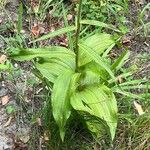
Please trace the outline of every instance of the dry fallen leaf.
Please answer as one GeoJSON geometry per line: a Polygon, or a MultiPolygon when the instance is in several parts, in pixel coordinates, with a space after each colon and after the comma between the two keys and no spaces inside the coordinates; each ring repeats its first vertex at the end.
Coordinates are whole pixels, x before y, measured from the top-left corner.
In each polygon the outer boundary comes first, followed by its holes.
{"type": "Polygon", "coordinates": [[[122,40],[123,45],[127,46],[131,46],[131,37],[124,36],[122,40]]]}
{"type": "Polygon", "coordinates": [[[123,79],[121,75],[117,77],[117,80],[120,84],[123,83],[123,79]]]}
{"type": "Polygon", "coordinates": [[[42,126],[42,123],[41,118],[37,118],[37,122],[39,126],[42,126]]]}
{"type": "Polygon", "coordinates": [[[69,21],[73,19],[73,15],[69,14],[67,16],[67,20],[69,21]]]}
{"type": "Polygon", "coordinates": [[[135,4],[143,5],[144,4],[144,0],[135,0],[135,4]]]}
{"type": "Polygon", "coordinates": [[[7,94],[6,96],[2,97],[2,100],[1,100],[3,107],[5,105],[9,102],[9,98],[7,94]]]}
{"type": "Polygon", "coordinates": [[[21,143],[27,143],[30,139],[30,129],[26,127],[27,128],[23,127],[22,128],[18,128],[17,132],[16,133],[17,140],[21,141],[21,143]]]}
{"type": "Polygon", "coordinates": [[[31,32],[35,37],[39,37],[40,33],[40,29],[39,25],[36,25],[31,28],[31,32]]]}
{"type": "Polygon", "coordinates": [[[10,117],[6,123],[5,122],[4,127],[6,127],[10,125],[11,121],[13,118],[14,117],[10,117]]]}
{"type": "Polygon", "coordinates": [[[135,101],[134,100],[134,105],[136,109],[140,116],[141,115],[145,113],[142,108],[142,106],[135,101]]]}
{"type": "Polygon", "coordinates": [[[14,140],[14,145],[13,149],[16,150],[27,150],[27,144],[24,143],[20,140],[14,140]]]}
{"type": "Polygon", "coordinates": [[[45,141],[49,141],[50,140],[49,137],[50,134],[49,131],[45,131],[44,134],[44,139],[45,141]]]}
{"type": "Polygon", "coordinates": [[[28,135],[26,136],[24,136],[20,137],[20,139],[23,143],[27,143],[30,139],[30,136],[28,135]]]}
{"type": "Polygon", "coordinates": [[[7,60],[7,56],[5,55],[1,55],[0,58],[0,64],[2,64],[7,60]]]}

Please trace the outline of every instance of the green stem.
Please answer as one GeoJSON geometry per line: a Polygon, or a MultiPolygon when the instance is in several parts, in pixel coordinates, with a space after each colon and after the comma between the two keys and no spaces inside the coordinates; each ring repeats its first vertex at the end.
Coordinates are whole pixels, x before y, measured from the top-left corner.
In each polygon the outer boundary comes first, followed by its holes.
{"type": "Polygon", "coordinates": [[[76,37],[76,43],[75,47],[76,61],[75,59],[76,63],[76,70],[74,71],[78,72],[79,70],[79,64],[78,66],[79,58],[79,46],[78,46],[80,34],[80,26],[81,12],[82,4],[82,0],[80,0],[79,3],[78,13],[77,18],[77,24],[76,37]]]}

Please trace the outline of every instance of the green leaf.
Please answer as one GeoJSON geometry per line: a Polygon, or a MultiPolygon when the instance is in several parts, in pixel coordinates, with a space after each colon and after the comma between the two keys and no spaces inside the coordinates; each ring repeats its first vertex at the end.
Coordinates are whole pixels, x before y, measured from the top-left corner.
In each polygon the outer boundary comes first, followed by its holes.
{"type": "Polygon", "coordinates": [[[52,58],[51,62],[36,63],[35,65],[37,69],[38,69],[43,76],[43,77],[47,78],[50,82],[54,83],[54,82],[59,75],[62,74],[65,70],[70,69],[71,71],[71,69],[73,70],[71,67],[61,61],[53,59],[52,58]]]}
{"type": "MultiPolygon", "coordinates": [[[[112,141],[114,138],[117,125],[117,105],[115,97],[111,90],[107,87],[103,85],[100,86],[93,86],[87,87],[82,91],[74,93],[71,98],[71,104],[74,109],[80,112],[84,112],[91,115],[92,116],[98,117],[100,119],[104,120],[107,124],[107,125],[109,128],[112,141]]],[[[99,135],[99,133],[96,133],[96,135],[99,135]]],[[[101,122],[98,123],[101,124],[101,122]]],[[[89,119],[88,122],[89,124],[89,119]]],[[[92,122],[91,123],[92,125],[92,122]]]]}
{"type": "Polygon", "coordinates": [[[64,140],[65,132],[65,126],[67,121],[70,116],[71,112],[71,108],[69,96],[69,92],[71,79],[74,73],[73,71],[69,70],[66,71],[60,75],[54,83],[54,85],[52,95],[52,101],[53,115],[56,122],[59,127],[60,134],[62,141],[64,140]]]}
{"type": "MultiPolygon", "coordinates": [[[[86,84],[100,83],[104,83],[103,82],[108,80],[110,76],[109,75],[106,70],[102,67],[98,66],[100,65],[93,61],[85,65],[83,69],[81,70],[84,72],[85,76],[84,77],[84,81],[82,81],[86,84]]],[[[109,59],[107,59],[103,58],[104,63],[108,65],[107,66],[111,67],[110,66],[110,62],[109,59]]]]}
{"type": "Polygon", "coordinates": [[[31,60],[37,57],[46,58],[58,58],[63,60],[64,59],[70,58],[71,57],[72,59],[75,58],[75,54],[67,49],[63,47],[55,46],[50,46],[52,47],[39,48],[33,49],[35,48],[21,49],[14,49],[14,53],[12,54],[11,55],[12,58],[18,61],[23,61],[27,60],[25,61],[31,60]]]}
{"type": "Polygon", "coordinates": [[[6,61],[5,64],[0,64],[0,71],[9,71],[13,69],[13,67],[11,63],[12,62],[6,61]]]}
{"type": "Polygon", "coordinates": [[[100,65],[100,67],[104,68],[109,74],[112,78],[113,79],[115,80],[114,74],[113,73],[110,69],[106,63],[105,65],[103,58],[100,56],[98,54],[95,50],[85,45],[81,44],[79,44],[80,50],[84,52],[88,55],[88,57],[95,61],[96,63],[100,65]]]}
{"type": "Polygon", "coordinates": [[[16,110],[14,106],[15,105],[10,105],[6,107],[6,112],[9,114],[11,114],[15,112],[16,110]]]}
{"type": "Polygon", "coordinates": [[[78,87],[80,83],[80,81],[81,73],[76,73],[72,76],[70,86],[70,96],[74,91],[75,93],[75,91],[78,87]]]}
{"type": "Polygon", "coordinates": [[[36,67],[40,72],[43,76],[44,77],[50,81],[50,82],[54,83],[54,82],[59,74],[63,71],[61,70],[59,70],[59,66],[55,65],[52,63],[45,63],[41,64],[37,63],[36,66],[36,67]]]}
{"type": "Polygon", "coordinates": [[[4,32],[8,30],[12,30],[14,27],[13,23],[9,23],[11,22],[7,23],[7,21],[5,24],[1,25],[0,26],[0,31],[1,33],[4,32]]]}
{"type": "MultiPolygon", "coordinates": [[[[113,44],[116,42],[113,40],[111,35],[110,34],[102,33],[100,34],[94,34],[94,35],[90,37],[85,40],[80,41],[80,44],[86,45],[88,47],[92,49],[100,55],[106,50],[113,44]]],[[[89,63],[92,59],[92,58],[88,56],[85,52],[80,49],[79,50],[79,66],[85,65],[85,64],[89,63]]]]}
{"type": "Polygon", "coordinates": [[[118,70],[124,65],[125,61],[129,58],[130,53],[127,48],[118,58],[112,65],[111,68],[113,70],[118,70]]]}
{"type": "Polygon", "coordinates": [[[82,24],[86,24],[96,26],[107,28],[113,30],[117,32],[121,32],[121,31],[117,29],[112,25],[104,23],[99,21],[93,20],[81,20],[80,23],[82,24]]]}
{"type": "Polygon", "coordinates": [[[9,70],[9,66],[8,66],[4,64],[0,64],[0,71],[3,70],[9,70]]]}
{"type": "Polygon", "coordinates": [[[46,35],[44,35],[41,37],[31,42],[31,43],[39,41],[46,40],[50,38],[52,38],[56,36],[58,36],[62,34],[64,34],[68,32],[70,32],[76,30],[76,27],[74,26],[70,26],[68,27],[62,28],[56,31],[50,33],[46,35]]]}
{"type": "Polygon", "coordinates": [[[101,83],[101,84],[107,81],[110,76],[109,75],[105,69],[99,66],[99,64],[95,63],[97,62],[92,61],[81,68],[82,72],[82,74],[80,84],[82,86],[92,85],[96,84],[101,83]]]}
{"type": "Polygon", "coordinates": [[[74,70],[75,68],[75,57],[74,56],[72,57],[71,55],[70,57],[62,58],[61,57],[57,58],[50,58],[52,59],[46,58],[42,59],[41,62],[43,59],[44,62],[53,63],[57,63],[67,68],[70,68],[74,70]]]}
{"type": "Polygon", "coordinates": [[[80,84],[82,86],[93,85],[99,83],[100,83],[100,78],[99,74],[98,74],[93,71],[89,69],[86,69],[82,74],[82,76],[80,84]]]}

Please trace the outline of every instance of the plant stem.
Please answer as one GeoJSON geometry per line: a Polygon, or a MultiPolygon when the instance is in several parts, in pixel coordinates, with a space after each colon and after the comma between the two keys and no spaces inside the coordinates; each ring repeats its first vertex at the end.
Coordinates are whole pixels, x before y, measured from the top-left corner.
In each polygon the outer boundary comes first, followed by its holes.
{"type": "Polygon", "coordinates": [[[76,56],[76,61],[75,59],[76,63],[76,70],[74,71],[78,72],[79,71],[79,67],[78,63],[79,59],[79,48],[78,44],[80,35],[80,26],[81,12],[82,4],[82,0],[80,0],[79,3],[78,13],[77,18],[77,26],[76,35],[76,39],[75,43],[76,41],[75,50],[74,49],[76,56]]]}

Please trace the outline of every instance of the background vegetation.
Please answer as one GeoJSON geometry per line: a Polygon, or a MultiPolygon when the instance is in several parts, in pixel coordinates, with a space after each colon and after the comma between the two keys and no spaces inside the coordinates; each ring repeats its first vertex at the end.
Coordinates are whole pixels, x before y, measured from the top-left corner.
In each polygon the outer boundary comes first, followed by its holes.
{"type": "MultiPolygon", "coordinates": [[[[80,31],[77,21],[79,10],[79,1],[73,0],[64,0],[60,1],[54,0],[31,0],[33,1],[24,0],[19,2],[10,0],[6,1],[1,0],[0,3],[0,41],[0,68],[1,74],[0,83],[1,112],[8,116],[1,120],[6,131],[10,130],[13,136],[10,147],[16,149],[25,149],[34,150],[38,149],[59,150],[75,150],[79,149],[84,150],[117,149],[115,150],[125,149],[146,150],[150,149],[149,140],[150,142],[150,114],[149,116],[150,96],[149,91],[150,87],[149,82],[150,66],[149,61],[150,57],[149,52],[149,39],[150,35],[149,26],[150,28],[149,17],[150,4],[146,1],[109,0],[83,0],[81,12],[80,31]],[[104,97],[108,98],[113,97],[112,91],[116,98],[117,106],[110,104],[109,112],[113,111],[117,112],[118,123],[116,133],[112,142],[110,139],[109,129],[111,133],[111,126],[105,116],[100,115],[108,108],[106,107],[100,114],[96,114],[95,108],[100,104],[95,104],[93,108],[87,103],[90,93],[84,103],[82,100],[84,113],[80,112],[77,104],[82,95],[78,95],[78,100],[74,96],[71,103],[73,108],[72,112],[68,121],[62,126],[59,123],[59,118],[63,112],[59,112],[58,118],[55,116],[58,111],[52,113],[53,105],[50,98],[52,94],[53,99],[64,99],[62,95],[67,91],[67,83],[72,73],[67,74],[67,76],[60,76],[53,90],[53,80],[64,71],[64,64],[70,65],[76,71],[73,49],[77,56],[77,49],[81,53],[78,61],[79,65],[73,81],[74,86],[68,90],[73,92],[79,84],[79,91],[84,91],[83,89],[96,92],[100,85],[100,89],[106,89],[101,91],[100,97],[104,97]],[[63,66],[54,65],[53,59],[48,54],[47,46],[53,46],[60,52],[57,56],[57,64],[64,62],[63,66]],[[63,143],[59,134],[64,125],[66,133],[63,143]],[[88,114],[87,108],[90,108],[94,113],[88,114]],[[60,94],[53,95],[52,90],[60,94]],[[107,121],[102,123],[98,118],[107,121]],[[16,128],[11,128],[14,124],[16,128]],[[67,55],[73,55],[73,58],[67,55]],[[88,123],[93,126],[87,126],[88,123]],[[59,48],[54,46],[62,46],[59,48]],[[78,37],[78,30],[80,33],[78,37]]],[[[5,136],[0,131],[0,137],[5,136]]]]}

